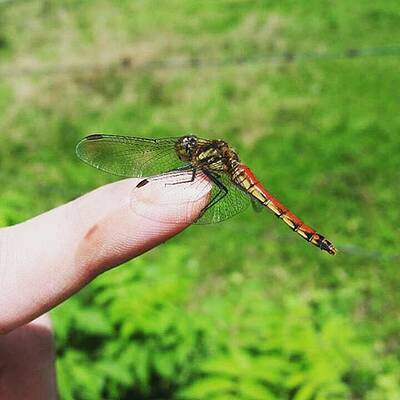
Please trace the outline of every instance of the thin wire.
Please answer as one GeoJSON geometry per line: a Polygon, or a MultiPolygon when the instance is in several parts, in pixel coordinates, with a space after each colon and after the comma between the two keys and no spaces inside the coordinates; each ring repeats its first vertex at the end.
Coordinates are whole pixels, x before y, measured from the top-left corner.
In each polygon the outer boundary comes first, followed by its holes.
{"type": "MultiPolygon", "coordinates": [[[[233,7],[237,6],[238,7],[245,7],[251,3],[249,2],[244,2],[243,0],[239,0],[235,1],[236,0],[232,0],[230,1],[224,1],[226,2],[221,4],[224,6],[228,6],[233,7]]],[[[4,5],[5,6],[11,6],[15,5],[19,3],[24,3],[35,2],[32,0],[0,0],[0,6],[4,5]]],[[[167,10],[172,13],[172,9],[167,10]]]]}
{"type": "Polygon", "coordinates": [[[171,69],[197,69],[211,67],[238,66],[252,64],[275,64],[273,63],[286,64],[316,60],[339,59],[354,59],[370,57],[377,57],[400,56],[400,43],[387,46],[379,47],[353,48],[348,48],[341,50],[333,51],[309,52],[259,53],[255,55],[247,56],[217,57],[197,57],[177,58],[171,57],[152,61],[142,64],[132,56],[122,56],[110,62],[105,63],[93,62],[86,62],[70,64],[57,64],[37,67],[9,68],[4,68],[0,69],[0,76],[7,77],[26,75],[32,75],[77,74],[87,72],[105,71],[114,68],[123,70],[141,72],[171,69]]]}
{"type": "MultiPolygon", "coordinates": [[[[400,260],[400,252],[387,252],[379,250],[371,249],[364,247],[347,243],[335,242],[337,246],[339,256],[342,255],[346,256],[357,257],[368,260],[374,260],[384,262],[394,262],[400,260]]],[[[45,187],[41,189],[41,194],[61,194],[66,199],[73,200],[83,195],[85,193],[79,192],[75,192],[73,195],[69,190],[58,187],[45,187]]],[[[285,233],[275,234],[269,231],[266,239],[282,243],[299,241],[298,236],[290,232],[286,234],[285,233]]],[[[245,226],[241,226],[240,231],[244,234],[250,234],[255,231],[245,226]]],[[[231,230],[235,232],[237,231],[237,225],[232,224],[228,227],[229,224],[224,224],[226,230],[231,230]]]]}
{"type": "MultiPolygon", "coordinates": [[[[338,255],[347,255],[355,257],[359,257],[364,259],[382,261],[390,262],[400,260],[400,252],[385,252],[380,250],[376,250],[347,243],[346,244],[339,242],[335,242],[338,251],[338,255]]],[[[269,241],[270,240],[282,242],[293,242],[299,239],[298,237],[289,233],[287,234],[271,234],[269,233],[267,237],[269,241]]],[[[248,229],[241,227],[241,232],[245,232],[249,231],[248,229]]]]}

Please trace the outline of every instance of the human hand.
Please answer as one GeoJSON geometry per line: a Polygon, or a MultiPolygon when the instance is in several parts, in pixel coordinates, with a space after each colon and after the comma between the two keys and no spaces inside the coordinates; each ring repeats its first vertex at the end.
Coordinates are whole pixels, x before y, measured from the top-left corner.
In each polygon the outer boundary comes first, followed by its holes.
{"type": "Polygon", "coordinates": [[[131,205],[132,190],[142,179],[128,179],[104,186],[73,201],[15,226],[0,229],[0,334],[0,385],[0,399],[56,398],[53,367],[54,353],[49,320],[43,316],[33,321],[75,293],[101,273],[147,251],[180,232],[196,219],[208,201],[210,187],[206,185],[193,185],[186,183],[169,186],[167,192],[162,181],[155,181],[145,187],[146,195],[135,204],[131,205]],[[162,206],[165,193],[170,197],[175,195],[180,201],[174,210],[162,206]],[[136,206],[149,209],[153,217],[151,220],[134,212],[136,206]],[[186,213],[186,222],[180,222],[179,213],[186,213]],[[22,350],[24,346],[32,350],[30,355],[22,350]],[[193,201],[190,208],[185,207],[188,201],[193,201]]]}

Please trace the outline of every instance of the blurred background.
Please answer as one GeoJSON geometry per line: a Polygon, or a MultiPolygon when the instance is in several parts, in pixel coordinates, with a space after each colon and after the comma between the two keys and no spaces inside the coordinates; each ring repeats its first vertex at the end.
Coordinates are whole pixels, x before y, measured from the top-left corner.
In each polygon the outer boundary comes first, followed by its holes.
{"type": "Polygon", "coordinates": [[[282,1],[191,0],[181,1],[64,1],[0,0],[0,226],[13,225],[115,179],[80,162],[75,155],[75,143],[88,133],[99,132],[148,137],[179,136],[191,132],[207,138],[222,138],[231,143],[268,189],[303,220],[331,239],[340,250],[334,258],[303,241],[268,212],[255,215],[250,209],[222,224],[192,227],[152,252],[107,273],[52,312],[56,332],[58,381],[61,399],[136,399],[263,400],[400,399],[400,274],[399,270],[400,90],[400,2],[393,0],[382,2],[336,0],[282,1]]]}

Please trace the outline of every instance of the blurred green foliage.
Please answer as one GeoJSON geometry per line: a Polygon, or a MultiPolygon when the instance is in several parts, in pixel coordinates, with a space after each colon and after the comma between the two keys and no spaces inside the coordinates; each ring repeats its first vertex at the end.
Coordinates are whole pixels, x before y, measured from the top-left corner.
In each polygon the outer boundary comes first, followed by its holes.
{"type": "Polygon", "coordinates": [[[339,254],[333,258],[308,245],[267,213],[254,216],[250,210],[218,226],[192,227],[156,250],[103,275],[53,312],[58,348],[58,380],[61,399],[186,399],[231,400],[273,399],[318,400],[337,399],[396,400],[400,398],[399,362],[400,298],[399,246],[400,116],[399,110],[400,62],[398,56],[316,60],[301,62],[229,64],[145,69],[146,63],[171,58],[224,59],[254,57],[261,54],[377,47],[400,42],[400,6],[397,1],[373,2],[280,1],[146,1],[44,1],[17,1],[0,4],[0,185],[0,226],[11,225],[60,204],[113,179],[80,163],[73,154],[76,141],[93,131],[151,137],[178,136],[191,131],[208,138],[224,138],[234,145],[267,188],[300,216],[339,246],[339,254]],[[104,68],[85,68],[94,62],[104,68]]]}

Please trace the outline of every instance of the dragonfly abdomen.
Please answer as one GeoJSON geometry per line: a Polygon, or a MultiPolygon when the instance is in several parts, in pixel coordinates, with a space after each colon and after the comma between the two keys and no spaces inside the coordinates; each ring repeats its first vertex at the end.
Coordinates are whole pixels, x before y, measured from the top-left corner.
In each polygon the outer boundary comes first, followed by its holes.
{"type": "Polygon", "coordinates": [[[321,249],[326,251],[332,255],[336,253],[336,250],[332,243],[327,240],[324,236],[318,233],[299,218],[283,205],[263,187],[249,168],[243,164],[239,164],[232,175],[232,180],[244,190],[263,205],[272,211],[278,218],[283,220],[291,229],[297,233],[304,239],[321,249]]]}

